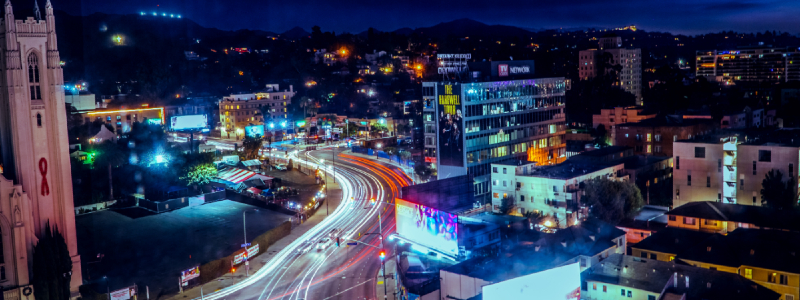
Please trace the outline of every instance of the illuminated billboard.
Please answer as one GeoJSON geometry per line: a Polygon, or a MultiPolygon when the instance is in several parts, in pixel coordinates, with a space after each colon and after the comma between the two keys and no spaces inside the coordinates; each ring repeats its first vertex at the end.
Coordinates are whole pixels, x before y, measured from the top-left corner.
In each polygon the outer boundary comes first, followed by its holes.
{"type": "Polygon", "coordinates": [[[458,229],[457,215],[444,212],[422,205],[400,199],[396,199],[396,220],[397,232],[400,236],[413,242],[442,252],[454,256],[458,255],[457,227],[458,229]]]}
{"type": "Polygon", "coordinates": [[[208,124],[206,115],[186,115],[184,116],[175,116],[171,117],[170,128],[176,131],[183,130],[187,130],[200,129],[208,127],[208,124]]]}
{"type": "Polygon", "coordinates": [[[461,85],[441,84],[437,86],[438,95],[437,104],[437,138],[438,146],[437,153],[439,156],[439,164],[445,166],[464,167],[464,143],[463,108],[461,101],[461,85]]]}
{"type": "Polygon", "coordinates": [[[576,300],[580,299],[580,269],[578,263],[568,265],[551,269],[528,275],[522,276],[482,287],[483,300],[532,299],[563,300],[576,300]]]}
{"type": "Polygon", "coordinates": [[[246,126],[245,129],[245,133],[247,137],[263,137],[264,135],[264,126],[262,125],[254,125],[252,126],[246,126]]]}

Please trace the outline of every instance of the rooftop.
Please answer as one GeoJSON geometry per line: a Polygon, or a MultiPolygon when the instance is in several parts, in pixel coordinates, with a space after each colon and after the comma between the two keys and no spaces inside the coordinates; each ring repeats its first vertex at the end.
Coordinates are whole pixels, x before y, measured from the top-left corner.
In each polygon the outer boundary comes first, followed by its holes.
{"type": "Polygon", "coordinates": [[[671,227],[667,227],[646,238],[632,247],[637,249],[653,251],[670,254],[677,254],[682,250],[688,247],[695,245],[713,235],[715,233],[710,233],[692,230],[683,229],[671,227]]]}
{"type": "Polygon", "coordinates": [[[677,116],[664,115],[642,120],[638,122],[632,123],[626,123],[618,124],[617,127],[677,127],[692,126],[700,124],[705,124],[712,125],[716,123],[712,120],[708,119],[688,119],[676,117],[677,116]]]}
{"type": "Polygon", "coordinates": [[[734,222],[747,223],[763,228],[768,228],[795,231],[800,232],[800,211],[792,210],[778,210],[766,207],[723,203],[710,201],[702,201],[698,202],[691,202],[676,208],[665,214],[713,220],[734,222]]]}
{"type": "Polygon", "coordinates": [[[678,259],[735,267],[737,268],[743,265],[798,274],[800,274],[800,260],[798,256],[800,252],[800,233],[772,230],[739,228],[727,235],[715,234],[691,246],[686,247],[678,252],[678,259]]]}
{"type": "Polygon", "coordinates": [[[595,264],[581,274],[582,280],[589,280],[607,283],[658,293],[685,295],[687,300],[692,299],[702,299],[706,300],[721,299],[778,299],[782,296],[737,274],[695,267],[673,262],[668,262],[641,258],[619,254],[612,254],[599,264],[595,264]]]}
{"type": "Polygon", "coordinates": [[[540,177],[544,177],[558,179],[570,179],[588,174],[610,167],[622,164],[621,162],[613,163],[585,162],[577,162],[568,160],[560,164],[539,167],[537,168],[533,168],[529,174],[522,176],[540,177]]]}
{"type": "Polygon", "coordinates": [[[732,138],[736,138],[737,144],[744,145],[786,146],[796,147],[800,147],[800,128],[782,128],[778,129],[758,129],[736,130],[720,130],[709,134],[697,136],[691,139],[677,141],[684,143],[695,143],[718,144],[727,142],[732,138]]]}
{"type": "Polygon", "coordinates": [[[566,263],[580,255],[589,256],[594,256],[616,245],[613,239],[624,236],[625,232],[601,221],[587,220],[580,225],[572,226],[551,234],[538,234],[539,240],[519,246],[495,256],[473,258],[443,269],[445,271],[485,280],[491,282],[498,282],[546,270],[566,263]]]}

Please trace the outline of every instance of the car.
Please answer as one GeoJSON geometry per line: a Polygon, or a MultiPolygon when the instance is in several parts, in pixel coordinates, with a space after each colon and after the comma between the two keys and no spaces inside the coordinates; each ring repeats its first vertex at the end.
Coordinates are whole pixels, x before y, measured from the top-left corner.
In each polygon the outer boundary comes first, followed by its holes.
{"type": "Polygon", "coordinates": [[[308,240],[304,242],[297,248],[297,251],[300,253],[305,253],[309,252],[313,247],[314,249],[314,243],[310,240],[308,240]]]}
{"type": "Polygon", "coordinates": [[[317,244],[317,250],[319,251],[327,249],[330,245],[331,243],[331,239],[329,238],[323,238],[322,240],[321,238],[317,244]]]}
{"type": "Polygon", "coordinates": [[[275,169],[283,171],[287,170],[287,166],[283,164],[279,164],[275,166],[275,169]]]}
{"type": "Polygon", "coordinates": [[[336,238],[336,236],[340,233],[340,229],[336,228],[338,229],[332,229],[329,233],[330,238],[332,239],[336,238]]]}

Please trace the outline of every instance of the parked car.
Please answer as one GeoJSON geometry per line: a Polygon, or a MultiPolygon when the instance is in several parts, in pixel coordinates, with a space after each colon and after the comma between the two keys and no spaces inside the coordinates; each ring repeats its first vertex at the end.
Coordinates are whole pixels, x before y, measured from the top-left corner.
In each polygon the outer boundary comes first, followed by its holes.
{"type": "Polygon", "coordinates": [[[327,249],[330,245],[331,243],[331,239],[327,238],[322,238],[324,239],[320,239],[317,245],[317,250],[320,251],[327,249]]]}
{"type": "Polygon", "coordinates": [[[287,166],[284,164],[279,164],[275,166],[275,169],[283,171],[287,170],[287,166]]]}

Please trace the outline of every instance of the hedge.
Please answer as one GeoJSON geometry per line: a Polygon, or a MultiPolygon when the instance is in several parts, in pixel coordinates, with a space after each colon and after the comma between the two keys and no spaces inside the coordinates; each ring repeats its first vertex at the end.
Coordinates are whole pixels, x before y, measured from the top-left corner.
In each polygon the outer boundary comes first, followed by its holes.
{"type": "MultiPolygon", "coordinates": [[[[227,256],[207,263],[200,266],[200,284],[204,284],[222,276],[228,273],[231,267],[231,263],[236,255],[242,252],[242,249],[227,256]]],[[[266,252],[268,248],[280,239],[288,235],[291,231],[292,223],[289,221],[285,221],[280,225],[260,235],[251,241],[251,244],[259,244],[259,252],[253,257],[257,257],[266,252]]]]}

